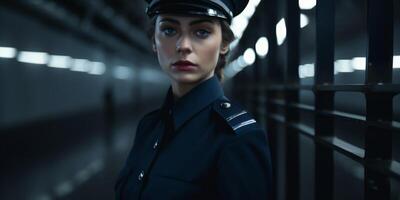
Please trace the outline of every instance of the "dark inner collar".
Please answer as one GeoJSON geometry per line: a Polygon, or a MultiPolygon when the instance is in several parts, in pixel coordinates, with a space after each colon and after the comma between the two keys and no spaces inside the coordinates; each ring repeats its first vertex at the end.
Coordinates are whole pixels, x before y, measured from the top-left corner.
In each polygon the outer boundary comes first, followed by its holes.
{"type": "Polygon", "coordinates": [[[224,95],[222,88],[218,79],[215,75],[209,79],[201,83],[195,87],[186,94],[175,101],[174,102],[174,97],[171,86],[170,87],[163,105],[162,109],[164,114],[169,115],[171,111],[173,119],[176,130],[195,114],[200,111],[215,100],[224,95]]]}

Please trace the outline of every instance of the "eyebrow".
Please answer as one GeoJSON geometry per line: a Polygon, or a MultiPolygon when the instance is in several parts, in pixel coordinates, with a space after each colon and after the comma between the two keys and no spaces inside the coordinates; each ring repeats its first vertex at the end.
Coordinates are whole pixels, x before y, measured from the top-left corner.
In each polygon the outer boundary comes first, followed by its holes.
{"type": "MultiPolygon", "coordinates": [[[[209,19],[198,19],[200,20],[195,20],[190,22],[189,25],[193,25],[203,23],[209,23],[214,24],[214,21],[213,21],[209,19]]],[[[170,22],[176,24],[178,24],[179,26],[180,22],[179,21],[174,19],[168,18],[165,18],[161,19],[159,23],[164,22],[170,22]]]]}

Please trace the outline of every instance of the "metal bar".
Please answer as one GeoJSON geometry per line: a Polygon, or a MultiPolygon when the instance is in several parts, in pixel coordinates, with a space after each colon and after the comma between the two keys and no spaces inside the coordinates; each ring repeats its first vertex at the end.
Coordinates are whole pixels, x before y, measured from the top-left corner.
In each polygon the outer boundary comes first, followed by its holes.
{"type": "Polygon", "coordinates": [[[286,106],[297,109],[305,111],[314,112],[315,110],[314,106],[309,105],[305,104],[297,103],[292,103],[286,104],[285,101],[278,99],[271,99],[266,102],[268,103],[279,106],[286,106]]]}
{"type": "MultiPolygon", "coordinates": [[[[334,0],[326,0],[324,1],[317,1],[316,10],[316,43],[317,53],[316,58],[315,81],[316,85],[332,85],[334,80],[334,33],[335,4],[334,0]]],[[[315,199],[332,200],[334,196],[333,191],[334,180],[333,178],[334,170],[333,151],[328,147],[317,145],[315,151],[315,199]]],[[[315,85],[314,89],[315,97],[315,110],[317,111],[315,115],[315,136],[318,138],[325,137],[333,137],[334,118],[329,116],[323,115],[317,112],[323,110],[333,110],[334,106],[334,91],[320,91],[315,85]]]]}
{"type": "MultiPolygon", "coordinates": [[[[392,154],[392,146],[391,142],[392,134],[392,130],[378,126],[374,126],[374,124],[379,124],[383,121],[391,121],[392,109],[392,97],[375,93],[370,93],[366,95],[367,109],[367,130],[365,142],[366,154],[366,160],[372,162],[378,162],[382,168],[387,167],[385,164],[388,160],[391,160],[392,154]]],[[[381,175],[369,170],[365,170],[365,183],[366,199],[370,200],[371,199],[390,199],[390,177],[381,175]]]]}
{"type": "MultiPolygon", "coordinates": [[[[284,71],[285,81],[285,85],[299,84],[298,70],[299,62],[299,46],[300,12],[297,0],[293,0],[286,1],[287,7],[287,58],[286,56],[287,64],[284,71]]],[[[289,127],[285,127],[286,141],[286,200],[295,200],[300,198],[300,171],[299,138],[299,134],[293,129],[289,127]]],[[[299,120],[299,111],[291,109],[290,107],[285,107],[285,116],[286,122],[297,123],[299,120]]],[[[299,100],[299,90],[285,90],[284,96],[286,104],[298,102],[299,100]]]]}
{"type": "MultiPolygon", "coordinates": [[[[400,84],[371,84],[367,85],[359,84],[343,85],[327,84],[324,84],[320,85],[271,85],[265,88],[265,86],[258,86],[264,89],[273,91],[296,90],[321,91],[345,92],[360,92],[365,93],[370,92],[385,93],[389,93],[393,95],[393,96],[400,93],[400,84]]],[[[246,88],[250,90],[253,88],[246,88]]]]}
{"type": "MultiPolygon", "coordinates": [[[[277,129],[278,131],[277,123],[274,123],[273,115],[270,113],[276,113],[277,108],[271,104],[267,104],[265,113],[267,114],[266,117],[266,121],[268,133],[267,133],[270,140],[272,162],[273,162],[274,171],[277,172],[279,168],[277,154],[278,156],[278,148],[277,144],[278,142],[277,129]]],[[[276,186],[274,191],[272,195],[273,199],[277,199],[277,195],[278,187],[277,188],[278,182],[278,175],[274,176],[273,177],[273,181],[275,186],[276,186]]],[[[270,91],[266,91],[267,98],[275,98],[276,96],[275,92],[270,91]]]]}
{"type": "Polygon", "coordinates": [[[332,110],[334,111],[328,110],[322,110],[317,112],[319,112],[319,113],[327,116],[336,117],[340,117],[346,119],[362,122],[366,122],[366,120],[365,116],[350,113],[338,111],[332,110]]]}
{"type": "Polygon", "coordinates": [[[321,91],[333,91],[340,92],[338,91],[345,92],[362,92],[366,93],[370,92],[383,93],[390,93],[395,94],[400,93],[400,85],[398,84],[377,84],[361,85],[356,84],[352,85],[319,85],[315,86],[314,90],[321,91]]]}
{"type": "Polygon", "coordinates": [[[299,109],[305,111],[313,112],[315,111],[315,107],[314,106],[298,103],[292,103],[288,105],[290,107],[299,109]]]}
{"type": "MultiPolygon", "coordinates": [[[[276,77],[274,68],[275,68],[277,61],[277,43],[275,31],[270,28],[266,28],[266,33],[269,37],[269,48],[268,57],[266,57],[266,78],[265,85],[276,84],[276,77]]],[[[278,129],[277,124],[270,118],[266,117],[266,122],[267,126],[268,136],[270,140],[271,151],[271,155],[274,171],[278,172],[279,167],[278,160],[278,145],[277,147],[278,139],[277,133],[278,129]]],[[[264,14],[268,13],[268,16],[265,21],[266,27],[271,27],[275,25],[277,20],[277,0],[271,0],[269,1],[260,1],[265,4],[266,4],[264,14]]],[[[273,177],[273,185],[276,186],[273,190],[272,195],[272,199],[278,199],[278,178],[278,174],[273,177]]],[[[278,96],[275,91],[272,91],[261,88],[260,90],[264,91],[266,95],[266,101],[271,98],[275,98],[278,96]]],[[[270,104],[266,104],[265,108],[265,112],[268,117],[271,113],[275,113],[277,108],[270,104]]]]}
{"type": "MultiPolygon", "coordinates": [[[[382,1],[380,0],[368,0],[367,3],[368,20],[367,18],[368,30],[368,49],[365,85],[377,85],[392,84],[393,37],[393,1],[389,0],[382,1]]],[[[384,129],[368,124],[365,142],[366,162],[371,162],[376,164],[378,168],[387,169],[386,163],[392,159],[392,147],[391,142],[392,134],[391,130],[384,129]]],[[[393,102],[391,94],[382,94],[377,92],[375,87],[373,91],[370,91],[365,94],[366,98],[366,119],[369,123],[373,123],[381,121],[392,121],[393,102]]],[[[390,177],[378,173],[374,170],[366,169],[365,174],[364,187],[366,200],[390,200],[390,177]]]]}
{"type": "Polygon", "coordinates": [[[399,122],[393,121],[385,121],[381,120],[377,121],[370,121],[366,120],[366,117],[359,115],[338,111],[328,111],[324,110],[319,112],[322,113],[320,114],[331,116],[336,118],[337,117],[344,118],[342,119],[352,120],[364,123],[369,127],[373,127],[383,129],[386,131],[397,131],[396,133],[400,133],[398,131],[400,131],[400,126],[399,122]]]}
{"type": "Polygon", "coordinates": [[[351,120],[363,123],[368,126],[378,127],[379,128],[388,130],[395,131],[395,133],[399,133],[400,129],[400,122],[394,121],[367,121],[365,117],[364,116],[355,114],[338,111],[333,110],[333,111],[324,110],[320,111],[315,111],[314,107],[312,106],[307,105],[303,104],[293,104],[286,105],[283,101],[279,100],[273,100],[268,102],[270,103],[270,104],[278,106],[287,106],[295,109],[299,109],[305,111],[319,113],[319,114],[328,116],[336,118],[340,117],[340,118],[348,120],[351,120]]]}
{"type": "Polygon", "coordinates": [[[361,164],[364,164],[364,160],[363,158],[365,153],[362,149],[350,144],[343,141],[338,138],[334,137],[324,137],[326,136],[321,137],[315,136],[315,131],[313,128],[303,124],[295,123],[286,123],[281,115],[275,115],[277,114],[273,115],[270,115],[271,119],[278,121],[276,122],[284,123],[285,125],[297,130],[298,131],[303,135],[315,141],[317,145],[324,146],[325,148],[327,147],[340,153],[361,164]]]}
{"type": "Polygon", "coordinates": [[[363,164],[364,150],[360,148],[350,144],[336,137],[318,137],[314,135],[313,131],[315,131],[310,127],[305,126],[307,125],[293,124],[292,124],[288,126],[290,126],[299,130],[301,134],[307,136],[313,140],[320,146],[326,149],[327,148],[331,150],[334,150],[338,152],[359,163],[363,164]]]}
{"type": "Polygon", "coordinates": [[[385,162],[383,168],[381,163],[374,162],[369,162],[364,159],[365,155],[365,150],[344,141],[336,137],[319,137],[314,135],[314,130],[313,128],[303,124],[286,123],[283,115],[272,114],[267,117],[270,119],[283,124],[297,130],[301,134],[313,140],[317,145],[325,147],[340,153],[358,163],[362,164],[365,168],[373,171],[378,174],[383,175],[391,176],[396,179],[400,181],[400,163],[395,161],[385,162]]]}
{"type": "Polygon", "coordinates": [[[316,111],[314,107],[309,105],[297,103],[286,104],[283,100],[275,99],[271,99],[273,100],[268,100],[267,104],[272,104],[272,105],[284,107],[287,106],[292,108],[315,113],[332,117],[337,118],[339,117],[343,119],[357,121],[363,123],[368,126],[372,126],[380,128],[389,130],[396,131],[395,133],[399,133],[397,132],[400,131],[400,122],[394,121],[385,121],[381,120],[377,121],[367,121],[365,116],[340,111],[332,110],[326,110],[316,111]]]}
{"type": "Polygon", "coordinates": [[[327,84],[323,85],[314,85],[316,86],[312,89],[315,91],[334,91],[339,92],[337,91],[348,92],[361,92],[365,91],[365,86],[363,85],[356,85],[358,84],[350,85],[338,85],[330,84],[327,84]]]}
{"type": "Polygon", "coordinates": [[[312,91],[322,91],[345,92],[357,92],[366,93],[371,92],[392,94],[394,96],[400,93],[400,84],[370,84],[366,85],[362,84],[350,84],[346,85],[328,84],[323,84],[312,85],[284,84],[272,84],[267,86],[265,85],[249,85],[246,87],[238,87],[242,90],[252,91],[255,90],[280,91],[295,90],[295,91],[299,90],[312,91]]]}
{"type": "Polygon", "coordinates": [[[280,106],[285,106],[286,104],[284,100],[278,99],[271,99],[266,102],[268,103],[280,106]]]}

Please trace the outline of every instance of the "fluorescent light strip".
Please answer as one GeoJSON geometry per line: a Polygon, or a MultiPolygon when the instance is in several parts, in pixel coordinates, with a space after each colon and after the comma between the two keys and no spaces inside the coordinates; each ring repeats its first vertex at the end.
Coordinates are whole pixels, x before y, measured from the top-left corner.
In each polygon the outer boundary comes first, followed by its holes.
{"type": "Polygon", "coordinates": [[[89,72],[91,68],[91,64],[89,60],[85,59],[74,59],[73,62],[73,64],[71,68],[72,71],[83,72],[89,72]]]}
{"type": "Polygon", "coordinates": [[[131,78],[133,73],[131,68],[123,66],[122,66],[118,66],[114,68],[113,73],[114,77],[118,79],[125,80],[126,80],[131,78]]]}
{"type": "Polygon", "coordinates": [[[106,67],[104,63],[100,62],[92,62],[86,59],[74,59],[69,56],[61,55],[50,55],[45,52],[26,51],[22,51],[17,54],[17,50],[12,47],[0,47],[0,58],[13,58],[17,57],[17,61],[24,63],[35,64],[42,65],[47,64],[48,67],[57,68],[62,68],[64,69],[69,68],[73,71],[83,72],[87,72],[94,75],[101,75],[105,73],[106,67]]]}
{"type": "Polygon", "coordinates": [[[312,64],[308,64],[300,65],[299,68],[299,78],[301,78],[314,77],[315,73],[315,65],[313,62],[312,64]]]}
{"type": "Polygon", "coordinates": [[[104,63],[100,62],[92,62],[92,67],[88,73],[94,75],[101,75],[105,73],[106,68],[104,63]]]}
{"type": "Polygon", "coordinates": [[[68,56],[58,55],[52,55],[51,54],[50,59],[48,63],[48,66],[54,68],[68,68],[70,67],[72,62],[72,58],[68,56]]]}
{"type": "Polygon", "coordinates": [[[24,51],[21,51],[18,55],[17,59],[19,62],[26,63],[42,65],[43,64],[47,64],[49,57],[48,53],[42,52],[24,51]]]}
{"type": "Polygon", "coordinates": [[[398,69],[400,68],[400,55],[397,55],[393,56],[393,68],[398,69]]]}
{"type": "Polygon", "coordinates": [[[355,57],[350,61],[352,62],[352,66],[354,70],[365,70],[366,68],[366,57],[355,57]]]}
{"type": "Polygon", "coordinates": [[[0,58],[7,58],[12,59],[10,58],[15,58],[16,54],[17,54],[17,50],[15,48],[9,47],[0,47],[0,58]]]}
{"type": "MultiPolygon", "coordinates": [[[[339,59],[335,61],[335,66],[334,64],[335,69],[334,73],[336,74],[341,73],[346,73],[353,72],[357,70],[365,71],[367,62],[366,57],[355,57],[351,59],[339,59]]],[[[299,77],[302,78],[310,77],[314,76],[314,69],[315,65],[313,64],[307,64],[303,65],[299,65],[299,77]]],[[[394,55],[393,58],[393,69],[400,69],[400,55],[394,55]]]]}
{"type": "MultiPolygon", "coordinates": [[[[366,70],[366,64],[367,62],[366,57],[354,57],[352,60],[352,66],[354,70],[366,70]]],[[[393,57],[393,61],[392,66],[393,64],[393,69],[397,69],[400,68],[400,55],[394,55],[393,57]]]]}
{"type": "Polygon", "coordinates": [[[352,65],[352,60],[346,59],[338,59],[340,60],[336,60],[334,64],[334,71],[340,73],[342,72],[343,73],[353,72],[354,70],[353,66],[352,65]]]}

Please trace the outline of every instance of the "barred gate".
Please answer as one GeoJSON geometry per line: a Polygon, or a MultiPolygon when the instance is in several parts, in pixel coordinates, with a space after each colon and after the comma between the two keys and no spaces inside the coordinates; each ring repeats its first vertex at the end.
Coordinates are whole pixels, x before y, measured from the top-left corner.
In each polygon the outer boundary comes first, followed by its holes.
{"type": "MultiPolygon", "coordinates": [[[[399,67],[400,53],[400,2],[396,0],[319,0],[314,10],[301,11],[297,0],[262,1],[262,5],[257,10],[258,15],[249,23],[253,27],[264,25],[264,29],[246,31],[246,35],[257,36],[267,35],[270,49],[266,58],[258,58],[253,66],[247,68],[235,78],[235,96],[247,105],[261,122],[265,122],[272,149],[274,164],[275,199],[313,199],[324,200],[335,199],[400,200],[400,71],[399,67]],[[275,26],[281,18],[285,19],[287,34],[286,41],[280,45],[276,42],[275,26]],[[300,13],[306,13],[310,18],[309,27],[300,28],[300,13]],[[345,71],[343,63],[351,61],[352,71],[345,71]],[[303,67],[313,69],[313,73],[301,72],[303,67]]],[[[254,41],[243,39],[240,44],[242,48],[253,45],[254,41]]]]}

